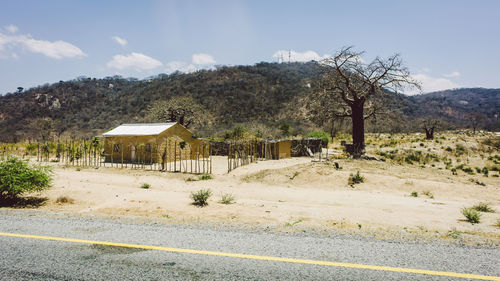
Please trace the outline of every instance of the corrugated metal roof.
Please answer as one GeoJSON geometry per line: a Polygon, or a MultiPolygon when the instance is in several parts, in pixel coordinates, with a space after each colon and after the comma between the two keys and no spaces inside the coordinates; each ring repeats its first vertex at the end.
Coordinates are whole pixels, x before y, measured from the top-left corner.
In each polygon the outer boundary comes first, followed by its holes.
{"type": "Polygon", "coordinates": [[[140,136],[153,135],[157,135],[168,129],[178,123],[174,122],[169,123],[147,123],[127,124],[123,124],[103,134],[103,136],[140,136]]]}

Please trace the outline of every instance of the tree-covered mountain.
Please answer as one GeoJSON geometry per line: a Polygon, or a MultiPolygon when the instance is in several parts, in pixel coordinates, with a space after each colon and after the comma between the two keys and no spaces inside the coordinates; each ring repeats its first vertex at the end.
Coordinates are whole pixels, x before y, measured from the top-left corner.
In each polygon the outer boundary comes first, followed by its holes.
{"type": "MultiPolygon", "coordinates": [[[[55,135],[84,136],[96,135],[122,123],[143,122],[150,106],[155,102],[176,97],[189,96],[213,114],[214,121],[210,127],[193,127],[194,130],[203,135],[214,135],[237,124],[266,126],[270,128],[277,128],[284,123],[290,124],[294,133],[303,133],[313,128],[314,124],[307,120],[305,99],[314,91],[319,90],[316,80],[321,70],[321,66],[313,62],[307,63],[261,63],[251,66],[225,66],[212,70],[205,70],[187,74],[175,73],[169,75],[163,74],[142,80],[117,76],[100,79],[83,77],[73,80],[35,87],[23,92],[9,93],[0,97],[0,141],[17,141],[28,138],[39,137],[41,128],[52,131],[55,135]]],[[[450,90],[410,97],[404,96],[397,97],[402,105],[400,112],[410,119],[429,116],[442,118],[460,127],[465,127],[468,123],[467,114],[480,113],[487,117],[482,124],[490,130],[499,130],[500,89],[488,89],[477,88],[450,90]]]]}
{"type": "Polygon", "coordinates": [[[409,116],[424,116],[444,118],[446,120],[455,124],[463,126],[468,122],[468,115],[473,114],[483,114],[485,118],[483,125],[492,130],[499,130],[500,100],[500,89],[470,88],[461,88],[459,89],[447,90],[435,92],[409,97],[413,106],[411,111],[407,111],[409,116]]]}

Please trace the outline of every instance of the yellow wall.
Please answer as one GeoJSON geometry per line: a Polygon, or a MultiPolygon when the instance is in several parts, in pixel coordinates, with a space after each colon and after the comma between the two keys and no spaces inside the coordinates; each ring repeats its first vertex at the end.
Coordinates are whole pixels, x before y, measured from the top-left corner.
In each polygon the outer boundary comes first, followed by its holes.
{"type": "Polygon", "coordinates": [[[291,141],[289,140],[280,140],[282,141],[270,142],[262,142],[260,143],[259,152],[261,153],[261,157],[263,157],[267,159],[275,159],[290,158],[291,156],[291,141]]]}
{"type": "Polygon", "coordinates": [[[161,163],[163,154],[166,162],[183,159],[192,159],[208,157],[209,153],[209,143],[192,137],[192,133],[181,125],[176,124],[158,135],[148,136],[123,136],[105,137],[105,157],[107,162],[123,162],[127,163],[132,162],[144,162],[148,163],[152,162],[161,163]],[[187,144],[182,150],[179,143],[183,141],[187,144]],[[148,143],[151,148],[151,152],[145,151],[148,143]],[[118,147],[118,152],[113,149],[116,144],[118,147]]]}
{"type": "Polygon", "coordinates": [[[279,141],[279,159],[286,158],[290,158],[291,156],[291,142],[290,140],[287,140],[283,141],[279,141]]]}

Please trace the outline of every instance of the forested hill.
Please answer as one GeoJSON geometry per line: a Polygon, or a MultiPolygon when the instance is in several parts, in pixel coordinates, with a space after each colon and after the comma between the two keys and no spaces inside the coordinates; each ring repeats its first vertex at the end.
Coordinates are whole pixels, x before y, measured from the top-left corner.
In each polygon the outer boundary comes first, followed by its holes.
{"type": "Polygon", "coordinates": [[[107,77],[103,79],[87,78],[81,77],[75,80],[67,81],[36,87],[20,93],[11,93],[0,97],[0,141],[18,139],[35,135],[38,128],[36,120],[43,117],[49,117],[55,120],[56,133],[83,135],[98,134],[124,122],[142,122],[149,105],[159,100],[182,96],[191,96],[215,116],[215,127],[227,128],[234,124],[258,121],[274,125],[278,116],[289,100],[311,91],[310,81],[318,75],[319,67],[316,63],[293,63],[289,64],[261,63],[253,66],[222,67],[212,71],[203,71],[187,74],[176,73],[169,75],[162,74],[150,79],[141,80],[116,77],[107,77]]]}
{"type": "Polygon", "coordinates": [[[484,115],[485,121],[484,125],[488,126],[488,121],[491,129],[499,130],[500,106],[500,89],[470,88],[462,88],[460,89],[446,90],[419,95],[409,98],[414,105],[411,112],[413,116],[418,116],[441,117],[451,122],[460,124],[467,120],[467,115],[474,114],[480,114],[484,115]]]}
{"type": "MultiPolygon", "coordinates": [[[[264,126],[276,128],[283,122],[290,123],[297,133],[311,128],[311,123],[305,119],[303,114],[296,114],[304,109],[303,99],[316,89],[315,82],[321,67],[313,61],[309,63],[261,63],[251,66],[223,66],[215,70],[198,72],[187,74],[176,73],[169,75],[162,74],[145,80],[127,79],[117,76],[100,79],[83,77],[74,80],[48,84],[17,93],[9,93],[0,97],[0,141],[16,141],[30,137],[35,137],[41,129],[39,120],[43,118],[54,121],[50,129],[57,135],[67,135],[86,136],[95,135],[122,123],[143,121],[149,106],[156,101],[182,96],[191,96],[213,114],[215,121],[210,128],[197,128],[205,134],[212,134],[231,127],[235,124],[260,124],[264,126]]],[[[486,115],[490,129],[500,129],[497,118],[499,109],[500,89],[458,89],[411,97],[401,97],[406,101],[402,111],[407,117],[438,116],[452,121],[461,127],[466,124],[465,114],[477,111],[486,115]]]]}

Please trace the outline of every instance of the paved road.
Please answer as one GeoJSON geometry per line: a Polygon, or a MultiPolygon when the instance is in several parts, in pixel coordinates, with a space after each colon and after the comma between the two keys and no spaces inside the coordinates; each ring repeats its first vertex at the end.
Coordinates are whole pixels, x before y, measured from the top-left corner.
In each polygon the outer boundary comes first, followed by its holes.
{"type": "Polygon", "coordinates": [[[491,276],[490,280],[500,280],[500,249],[450,245],[439,243],[405,243],[393,241],[385,241],[345,235],[332,237],[301,234],[276,234],[256,231],[156,224],[88,217],[80,218],[59,214],[17,210],[0,210],[0,280],[468,280],[462,278],[401,272],[407,268],[491,276]],[[92,241],[111,242],[195,250],[189,254],[184,250],[177,252],[164,248],[153,250],[140,246],[136,248],[111,246],[106,243],[100,244],[92,241]],[[391,271],[344,267],[344,263],[363,265],[388,266],[391,271]],[[303,259],[316,261],[339,262],[336,266],[303,263],[303,259]],[[221,252],[254,255],[250,258],[214,255],[221,252]],[[290,258],[296,263],[271,260],[275,257],[290,258]],[[32,238],[5,236],[12,234],[38,235],[32,238]],[[65,241],[50,241],[48,237],[61,237],[65,241]],[[87,241],[68,241],[64,239],[79,239],[87,241]],[[212,251],[208,255],[198,251],[212,251]],[[263,256],[271,258],[260,260],[263,256]]]}

